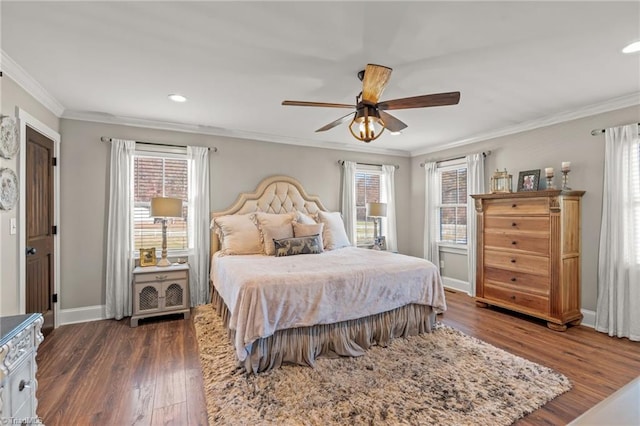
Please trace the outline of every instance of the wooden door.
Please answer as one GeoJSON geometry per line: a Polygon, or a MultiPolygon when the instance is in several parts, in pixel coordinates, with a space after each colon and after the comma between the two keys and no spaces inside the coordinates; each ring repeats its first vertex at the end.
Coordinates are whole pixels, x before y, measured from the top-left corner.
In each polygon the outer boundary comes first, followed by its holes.
{"type": "Polygon", "coordinates": [[[25,183],[26,197],[26,313],[42,313],[44,317],[43,334],[47,335],[54,327],[54,254],[54,174],[53,170],[54,162],[54,142],[36,131],[27,126],[26,137],[26,179],[25,183]]]}

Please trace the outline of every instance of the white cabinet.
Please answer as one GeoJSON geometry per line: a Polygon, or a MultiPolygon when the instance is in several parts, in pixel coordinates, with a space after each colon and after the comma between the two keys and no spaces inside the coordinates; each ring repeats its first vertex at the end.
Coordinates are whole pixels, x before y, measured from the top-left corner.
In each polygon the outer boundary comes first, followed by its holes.
{"type": "Polygon", "coordinates": [[[43,322],[42,314],[27,314],[7,317],[0,317],[0,424],[32,424],[37,421],[36,409],[37,405],[36,392],[37,388],[36,371],[36,355],[38,346],[43,340],[41,329],[43,322]]]}
{"type": "Polygon", "coordinates": [[[166,267],[136,267],[133,272],[133,282],[132,286],[133,296],[133,314],[131,318],[131,327],[137,327],[139,319],[161,315],[183,313],[186,320],[190,315],[189,274],[189,264],[177,264],[166,267]]]}

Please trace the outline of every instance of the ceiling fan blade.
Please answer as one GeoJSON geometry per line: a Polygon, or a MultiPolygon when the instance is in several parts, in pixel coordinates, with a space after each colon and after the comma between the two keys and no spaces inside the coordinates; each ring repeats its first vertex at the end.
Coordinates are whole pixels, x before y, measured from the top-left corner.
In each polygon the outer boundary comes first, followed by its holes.
{"type": "Polygon", "coordinates": [[[384,127],[391,132],[399,132],[404,129],[408,127],[405,123],[389,114],[383,111],[378,110],[380,116],[384,123],[384,127]]]}
{"type": "Polygon", "coordinates": [[[282,105],[289,106],[300,106],[321,107],[344,108],[350,108],[352,109],[356,107],[355,105],[335,103],[312,102],[302,101],[296,101],[286,100],[282,102],[282,105]]]}
{"type": "Polygon", "coordinates": [[[404,109],[452,105],[459,104],[460,92],[446,92],[448,93],[443,93],[417,96],[413,97],[384,101],[377,104],[377,107],[382,110],[404,109]]]}
{"type": "Polygon", "coordinates": [[[320,132],[329,130],[349,120],[355,113],[356,112],[352,112],[316,130],[316,132],[320,132]]]}
{"type": "Polygon", "coordinates": [[[367,103],[376,104],[388,82],[392,71],[392,69],[384,66],[372,64],[368,64],[365,70],[363,81],[362,100],[367,103]]]}

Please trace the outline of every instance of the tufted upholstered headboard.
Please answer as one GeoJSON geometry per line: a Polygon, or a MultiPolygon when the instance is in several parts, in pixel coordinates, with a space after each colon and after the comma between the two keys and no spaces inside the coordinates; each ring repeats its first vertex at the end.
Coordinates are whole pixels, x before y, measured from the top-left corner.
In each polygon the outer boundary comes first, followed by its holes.
{"type": "MultiPolygon", "coordinates": [[[[226,210],[211,213],[211,219],[222,216],[236,214],[245,214],[259,211],[269,213],[284,213],[296,211],[310,214],[314,214],[320,210],[328,211],[317,196],[308,195],[299,181],[291,177],[282,175],[275,175],[267,178],[260,182],[255,191],[251,193],[241,193],[231,207],[226,210]]],[[[211,230],[211,255],[219,250],[219,241],[216,233],[211,230]]]]}

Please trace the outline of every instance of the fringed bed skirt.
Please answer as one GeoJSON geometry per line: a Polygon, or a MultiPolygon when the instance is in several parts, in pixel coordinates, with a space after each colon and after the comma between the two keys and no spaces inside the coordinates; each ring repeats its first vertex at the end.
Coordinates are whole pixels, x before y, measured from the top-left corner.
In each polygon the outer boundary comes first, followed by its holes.
{"type": "MultiPolygon", "coordinates": [[[[358,319],[331,324],[324,324],[276,331],[273,335],[259,339],[246,347],[247,355],[243,367],[249,372],[257,373],[276,368],[285,363],[313,366],[317,357],[361,356],[373,345],[386,347],[395,337],[406,337],[432,331],[436,321],[436,314],[430,306],[411,304],[386,312],[358,319]]],[[[227,328],[230,341],[234,341],[235,331],[228,328],[230,313],[222,298],[214,288],[212,292],[212,302],[227,328]]]]}

